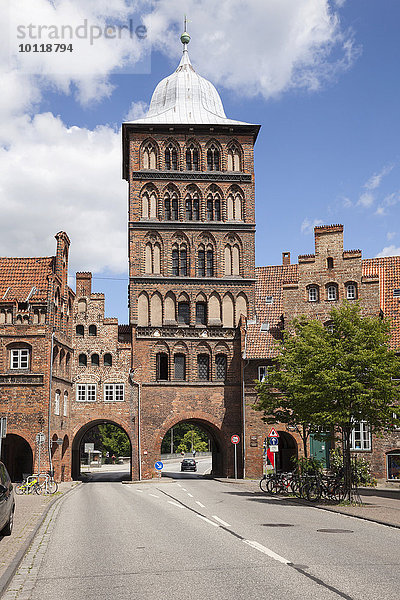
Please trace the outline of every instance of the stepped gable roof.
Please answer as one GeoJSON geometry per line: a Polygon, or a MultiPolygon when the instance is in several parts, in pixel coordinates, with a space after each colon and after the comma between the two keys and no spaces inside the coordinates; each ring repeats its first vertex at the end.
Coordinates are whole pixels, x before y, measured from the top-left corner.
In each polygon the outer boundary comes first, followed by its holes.
{"type": "Polygon", "coordinates": [[[0,303],[17,301],[20,302],[47,300],[48,294],[48,277],[54,273],[54,257],[11,258],[5,257],[0,257],[0,303]]]}
{"type": "Polygon", "coordinates": [[[130,124],[203,124],[249,125],[249,123],[232,120],[226,117],[221,99],[216,89],[212,83],[199,75],[192,66],[187,47],[191,37],[186,32],[180,37],[183,44],[183,55],[176,71],[159,82],[153,93],[149,109],[145,117],[126,123],[130,124]]]}
{"type": "Polygon", "coordinates": [[[393,291],[400,288],[400,256],[391,256],[385,257],[369,259],[363,259],[362,264],[362,272],[364,277],[368,277],[379,276],[380,296],[380,307],[386,317],[392,320],[393,324],[392,331],[392,348],[400,351],[400,297],[394,297],[393,291]]]}
{"type": "Polygon", "coordinates": [[[245,358],[252,359],[261,359],[272,358],[276,356],[278,347],[276,341],[280,339],[281,333],[280,319],[283,311],[282,304],[282,293],[284,281],[291,280],[297,280],[298,264],[292,264],[290,265],[285,265],[261,267],[256,267],[256,313],[257,317],[255,322],[247,321],[247,335],[246,354],[245,358]],[[262,332],[261,327],[263,323],[268,323],[269,329],[262,332]],[[272,303],[266,303],[266,297],[272,297],[272,303]]]}

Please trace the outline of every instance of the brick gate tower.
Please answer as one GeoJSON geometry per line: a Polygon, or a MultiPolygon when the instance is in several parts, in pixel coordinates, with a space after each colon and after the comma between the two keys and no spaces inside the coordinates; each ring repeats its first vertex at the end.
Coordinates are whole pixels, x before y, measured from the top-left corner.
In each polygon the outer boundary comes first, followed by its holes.
{"type": "Polygon", "coordinates": [[[255,268],[255,220],[253,148],[260,126],[227,119],[217,89],[194,71],[188,55],[189,34],[181,35],[183,56],[175,72],[157,85],[147,114],[144,118],[123,124],[123,176],[129,183],[129,217],[130,321],[133,333],[133,378],[140,389],[139,444],[141,476],[152,476],[154,462],[159,458],[162,439],[171,427],[183,421],[196,423],[207,431],[212,441],[214,475],[224,476],[233,474],[233,452],[230,438],[232,434],[241,434],[243,427],[240,335],[238,326],[241,315],[252,317],[254,312],[255,268]]]}

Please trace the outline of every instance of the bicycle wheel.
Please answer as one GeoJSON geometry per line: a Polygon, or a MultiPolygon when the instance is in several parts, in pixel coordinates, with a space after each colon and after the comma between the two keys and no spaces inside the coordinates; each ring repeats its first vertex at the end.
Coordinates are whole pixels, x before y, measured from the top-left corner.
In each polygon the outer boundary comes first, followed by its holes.
{"type": "Polygon", "coordinates": [[[265,477],[264,477],[260,480],[259,485],[262,492],[267,493],[267,487],[268,479],[265,477]]]}
{"type": "Polygon", "coordinates": [[[311,482],[310,481],[305,488],[305,493],[307,500],[312,501],[310,502],[315,502],[319,500],[321,496],[321,490],[319,485],[315,483],[311,482]]]}
{"type": "Polygon", "coordinates": [[[346,496],[346,492],[345,488],[343,484],[339,484],[335,487],[334,492],[334,499],[338,502],[342,502],[346,496]]]}
{"type": "Polygon", "coordinates": [[[56,481],[52,480],[48,482],[46,488],[47,486],[47,493],[49,494],[53,494],[57,492],[58,488],[58,484],[56,481]]]}
{"type": "Polygon", "coordinates": [[[31,493],[36,493],[37,495],[41,495],[43,491],[43,484],[36,483],[31,489],[31,493]]]}
{"type": "Polygon", "coordinates": [[[266,489],[268,494],[276,494],[277,492],[276,488],[277,486],[277,480],[274,478],[270,478],[267,482],[266,489]]]}
{"type": "Polygon", "coordinates": [[[23,482],[22,484],[16,485],[14,486],[14,490],[17,495],[22,495],[26,493],[26,486],[23,482]]]}

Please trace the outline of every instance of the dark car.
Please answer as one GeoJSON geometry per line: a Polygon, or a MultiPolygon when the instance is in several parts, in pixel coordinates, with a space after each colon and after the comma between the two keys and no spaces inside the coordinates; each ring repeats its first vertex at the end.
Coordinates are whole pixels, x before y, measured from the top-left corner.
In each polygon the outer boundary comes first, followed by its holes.
{"type": "Polygon", "coordinates": [[[193,459],[183,459],[181,463],[181,471],[197,471],[197,465],[195,460],[193,459]]]}
{"type": "Polygon", "coordinates": [[[6,536],[11,535],[13,524],[15,505],[13,487],[8,473],[4,464],[0,461],[0,536],[6,536]]]}

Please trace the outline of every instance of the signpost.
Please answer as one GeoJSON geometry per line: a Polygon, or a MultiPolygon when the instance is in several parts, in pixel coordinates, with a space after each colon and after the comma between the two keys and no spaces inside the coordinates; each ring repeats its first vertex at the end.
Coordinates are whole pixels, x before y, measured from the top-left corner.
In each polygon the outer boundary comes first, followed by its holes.
{"type": "Polygon", "coordinates": [[[85,443],[84,446],[84,452],[88,454],[88,465],[90,471],[91,459],[91,453],[95,452],[94,451],[94,443],[85,443]]]}
{"type": "Polygon", "coordinates": [[[235,434],[231,436],[231,442],[234,446],[234,467],[235,479],[237,479],[237,445],[240,441],[240,436],[235,434]]]}
{"type": "Polygon", "coordinates": [[[275,474],[276,472],[276,459],[275,454],[278,453],[279,449],[279,434],[276,430],[275,428],[271,428],[271,429],[268,435],[268,440],[269,444],[268,451],[269,452],[271,457],[271,461],[273,461],[274,469],[275,474]]]}
{"type": "Polygon", "coordinates": [[[164,466],[162,461],[156,461],[154,466],[155,468],[158,472],[159,477],[161,477],[161,472],[164,466]]]}
{"type": "Polygon", "coordinates": [[[43,432],[40,432],[36,434],[36,443],[38,447],[38,474],[40,474],[41,470],[41,448],[45,441],[45,436],[43,432]]]}

